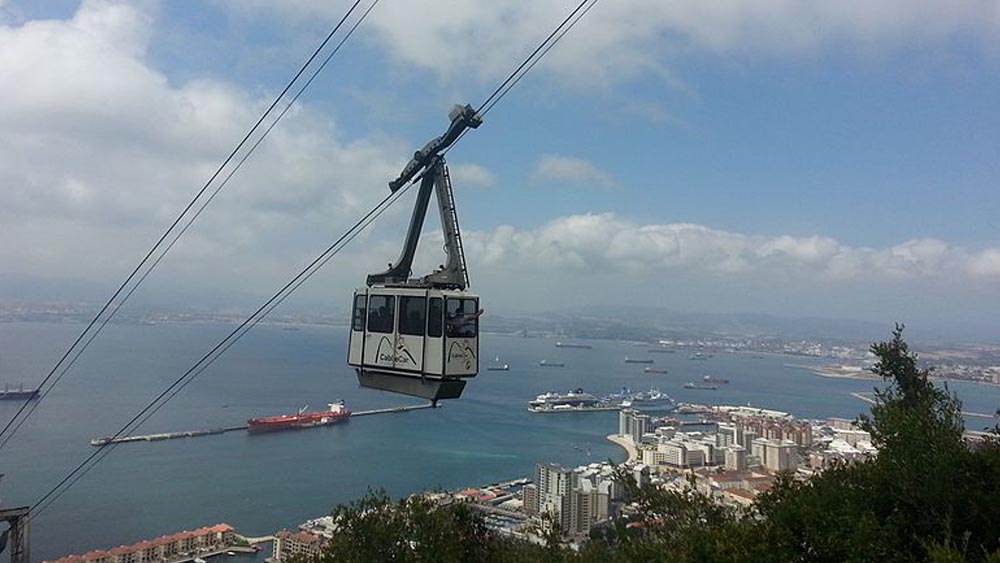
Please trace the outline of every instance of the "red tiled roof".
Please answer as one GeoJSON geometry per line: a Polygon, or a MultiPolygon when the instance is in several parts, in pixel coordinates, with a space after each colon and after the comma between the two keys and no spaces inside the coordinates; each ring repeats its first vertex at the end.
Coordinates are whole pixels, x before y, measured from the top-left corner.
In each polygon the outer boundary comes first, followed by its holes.
{"type": "Polygon", "coordinates": [[[173,543],[181,540],[214,534],[235,531],[230,525],[223,523],[205,527],[190,531],[185,531],[151,540],[144,540],[128,546],[119,546],[106,551],[97,550],[89,552],[85,556],[69,555],[53,561],[42,563],[82,563],[95,560],[101,557],[126,554],[173,543]]]}

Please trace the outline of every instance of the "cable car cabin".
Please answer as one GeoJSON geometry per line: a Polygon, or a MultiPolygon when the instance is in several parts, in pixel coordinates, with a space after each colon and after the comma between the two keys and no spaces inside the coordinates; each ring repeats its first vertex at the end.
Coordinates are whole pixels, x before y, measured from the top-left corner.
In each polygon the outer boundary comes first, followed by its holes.
{"type": "Polygon", "coordinates": [[[451,122],[447,131],[424,145],[405,166],[399,177],[388,184],[393,194],[411,183],[420,183],[402,251],[396,262],[385,271],[368,275],[366,288],[355,291],[348,357],[348,364],[356,369],[361,386],[426,398],[434,401],[460,397],[468,379],[478,374],[479,297],[466,292],[469,281],[450,176],[442,154],[462,133],[481,124],[481,118],[471,106],[455,105],[449,113],[451,122]],[[436,195],[447,259],[438,269],[421,277],[411,278],[414,257],[432,193],[436,195]]]}
{"type": "Polygon", "coordinates": [[[354,297],[348,364],[358,371],[359,382],[364,386],[433,400],[459,398],[466,384],[466,379],[477,376],[479,365],[478,333],[479,297],[464,291],[413,287],[372,287],[357,290],[354,297]]]}

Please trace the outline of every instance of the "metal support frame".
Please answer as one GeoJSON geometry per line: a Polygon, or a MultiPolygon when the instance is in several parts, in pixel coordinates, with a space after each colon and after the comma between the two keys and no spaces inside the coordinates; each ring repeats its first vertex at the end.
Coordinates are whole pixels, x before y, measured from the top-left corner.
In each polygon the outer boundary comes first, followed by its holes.
{"type": "Polygon", "coordinates": [[[367,276],[367,285],[406,285],[455,289],[465,289],[469,283],[451,182],[443,154],[465,131],[479,127],[483,121],[471,106],[454,105],[449,113],[450,123],[448,130],[442,135],[431,140],[415,153],[397,178],[389,183],[390,190],[394,193],[416,177],[423,169],[420,186],[401,254],[395,263],[390,263],[388,270],[367,276]],[[447,256],[447,262],[432,273],[417,279],[410,280],[412,265],[430,200],[431,190],[436,192],[447,256]]]}
{"type": "Polygon", "coordinates": [[[29,531],[29,507],[25,506],[16,508],[0,509],[0,521],[6,522],[9,526],[7,533],[7,546],[9,546],[10,558],[11,563],[29,563],[30,556],[29,531]]]}

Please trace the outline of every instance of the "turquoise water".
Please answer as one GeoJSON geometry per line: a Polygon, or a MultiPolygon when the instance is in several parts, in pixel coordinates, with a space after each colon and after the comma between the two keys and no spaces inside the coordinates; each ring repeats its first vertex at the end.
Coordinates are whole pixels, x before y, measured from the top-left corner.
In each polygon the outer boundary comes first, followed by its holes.
{"type": "MultiPolygon", "coordinates": [[[[36,560],[107,547],[218,522],[228,522],[247,535],[262,535],[329,512],[334,505],[360,496],[372,485],[396,496],[433,488],[454,488],[530,474],[536,461],[553,461],[570,465],[624,457],[622,452],[603,438],[617,429],[617,414],[612,412],[534,415],[525,411],[525,402],[539,393],[580,387],[600,395],[627,386],[640,390],[653,383],[680,401],[746,404],[787,411],[801,417],[856,416],[867,407],[848,393],[871,390],[872,382],[821,378],[783,365],[810,363],[800,358],[721,353],[706,361],[691,361],[685,353],[651,355],[670,374],[643,375],[641,364],[623,364],[624,356],[644,356],[646,347],[598,340],[591,350],[554,348],[554,340],[484,335],[480,350],[486,364],[496,355],[512,366],[509,372],[484,372],[470,383],[462,400],[447,402],[442,409],[358,418],[341,425],[304,431],[250,436],[242,432],[198,438],[122,445],[32,524],[32,556],[36,560]],[[717,391],[685,390],[682,385],[709,373],[732,381],[717,391]],[[542,358],[566,362],[566,368],[539,368],[542,358]]],[[[161,324],[153,326],[110,326],[0,455],[0,472],[7,473],[0,488],[4,505],[32,503],[89,453],[89,439],[110,434],[232,328],[223,326],[161,324]]],[[[292,412],[305,405],[315,410],[340,397],[354,410],[418,403],[412,399],[359,388],[343,357],[347,334],[341,327],[302,327],[298,332],[259,326],[147,423],[142,432],[188,430],[243,423],[248,417],[292,412]]],[[[0,324],[0,381],[37,383],[81,327],[75,324],[0,324]]],[[[966,401],[966,411],[993,412],[1000,404],[1000,388],[954,382],[951,387],[966,401]]],[[[17,402],[0,402],[0,419],[7,420],[17,408],[17,402]]],[[[970,428],[980,429],[990,421],[972,418],[970,428]]]]}

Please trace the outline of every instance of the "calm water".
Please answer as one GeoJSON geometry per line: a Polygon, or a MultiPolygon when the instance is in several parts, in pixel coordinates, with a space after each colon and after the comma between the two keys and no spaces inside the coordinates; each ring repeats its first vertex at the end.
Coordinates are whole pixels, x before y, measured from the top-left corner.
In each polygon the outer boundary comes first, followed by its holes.
{"type": "MultiPolygon", "coordinates": [[[[397,496],[436,487],[453,488],[527,475],[539,460],[573,465],[624,456],[603,438],[617,429],[617,414],[612,412],[541,415],[526,413],[525,402],[541,392],[579,387],[601,395],[626,385],[639,390],[654,384],[678,400],[751,405],[788,411],[800,417],[857,416],[866,406],[848,393],[871,390],[872,382],[821,378],[783,364],[808,362],[797,358],[721,353],[706,361],[691,361],[685,353],[650,355],[670,374],[643,375],[641,364],[623,364],[624,355],[645,356],[645,348],[619,342],[594,342],[594,349],[555,349],[553,340],[484,335],[481,347],[485,365],[497,354],[512,367],[510,372],[484,372],[469,384],[464,397],[439,409],[360,418],[341,425],[298,432],[251,436],[241,432],[199,438],[122,445],[32,524],[32,556],[36,560],[107,547],[218,522],[228,522],[247,535],[263,535],[328,512],[334,505],[360,496],[372,485],[397,496]],[[684,390],[682,385],[707,373],[732,380],[717,391],[684,390]],[[566,362],[566,368],[539,368],[542,358],[566,362]]],[[[153,326],[110,326],[0,455],[0,472],[7,473],[0,490],[5,506],[32,503],[92,450],[89,439],[111,433],[232,328],[219,326],[157,325],[153,326]]],[[[305,405],[318,410],[334,398],[344,398],[353,410],[418,403],[407,398],[358,388],[353,374],[345,364],[346,331],[338,327],[303,327],[298,332],[259,326],[147,423],[142,432],[188,430],[243,423],[249,417],[292,412],[305,405]]],[[[37,383],[80,329],[79,325],[0,324],[0,381],[37,383]]],[[[992,412],[1000,405],[999,388],[969,384],[952,384],[971,411],[992,412]]],[[[13,415],[18,403],[2,402],[0,420],[13,415]]],[[[973,419],[969,427],[982,428],[989,421],[973,419]]]]}

